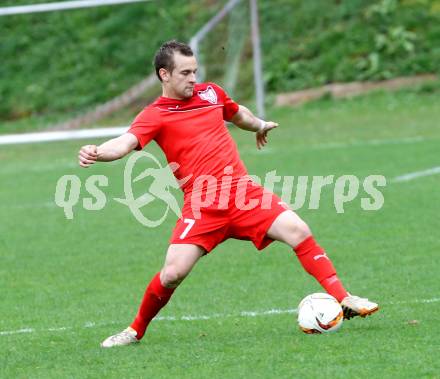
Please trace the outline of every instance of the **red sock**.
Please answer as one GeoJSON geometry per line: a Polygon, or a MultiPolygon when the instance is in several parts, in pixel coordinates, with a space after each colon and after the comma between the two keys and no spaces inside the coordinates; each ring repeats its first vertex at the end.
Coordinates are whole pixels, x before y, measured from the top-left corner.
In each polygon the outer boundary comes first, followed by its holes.
{"type": "Polygon", "coordinates": [[[328,257],[325,252],[316,242],[312,235],[303,241],[293,249],[305,270],[317,280],[326,291],[340,302],[348,295],[345,289],[336,274],[336,271],[331,261],[328,257]]]}
{"type": "Polygon", "coordinates": [[[166,305],[175,289],[173,288],[167,288],[162,285],[160,279],[160,273],[157,273],[151,281],[146,290],[136,317],[131,326],[137,333],[136,339],[141,339],[145,333],[147,327],[151,320],[155,317],[162,307],[166,305]]]}

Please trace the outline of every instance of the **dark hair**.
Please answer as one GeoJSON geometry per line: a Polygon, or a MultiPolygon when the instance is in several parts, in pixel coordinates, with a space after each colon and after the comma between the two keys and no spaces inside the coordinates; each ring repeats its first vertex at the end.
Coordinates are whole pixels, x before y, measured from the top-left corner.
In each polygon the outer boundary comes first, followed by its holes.
{"type": "Polygon", "coordinates": [[[171,40],[164,43],[158,50],[155,55],[154,59],[154,63],[156,74],[160,81],[162,80],[159,74],[159,69],[163,68],[170,72],[172,72],[175,67],[174,58],[174,52],[177,52],[185,56],[193,56],[194,54],[190,46],[184,43],[175,40],[171,40]]]}

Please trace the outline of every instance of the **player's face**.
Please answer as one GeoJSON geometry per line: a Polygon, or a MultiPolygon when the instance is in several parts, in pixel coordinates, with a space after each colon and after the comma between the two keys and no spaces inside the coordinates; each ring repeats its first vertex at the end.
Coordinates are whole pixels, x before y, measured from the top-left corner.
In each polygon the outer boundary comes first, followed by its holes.
{"type": "Polygon", "coordinates": [[[163,78],[164,85],[166,85],[168,94],[179,99],[186,99],[192,97],[194,88],[196,82],[197,62],[194,56],[187,57],[178,53],[174,53],[174,61],[175,69],[170,73],[168,72],[163,78]]]}

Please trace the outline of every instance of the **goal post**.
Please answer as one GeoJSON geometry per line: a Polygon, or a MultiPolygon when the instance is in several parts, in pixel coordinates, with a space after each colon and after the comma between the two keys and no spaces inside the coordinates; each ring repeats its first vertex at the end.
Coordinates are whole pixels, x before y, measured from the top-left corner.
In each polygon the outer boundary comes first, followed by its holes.
{"type": "MultiPolygon", "coordinates": [[[[198,59],[199,65],[198,81],[202,81],[208,79],[218,81],[232,96],[246,99],[255,94],[256,99],[255,103],[258,116],[264,119],[264,92],[258,19],[257,0],[228,0],[225,5],[190,38],[189,43],[198,59]],[[244,59],[252,55],[252,59],[244,59]]],[[[50,130],[76,129],[86,125],[92,125],[114,113],[123,109],[142,98],[145,93],[152,90],[157,84],[155,73],[150,74],[123,92],[99,104],[90,104],[88,109],[83,109],[79,115],[51,126],[50,130]]],[[[0,16],[37,13],[66,11],[70,9],[97,7],[121,4],[146,2],[155,4],[158,9],[167,5],[159,1],[145,0],[76,0],[18,6],[0,7],[0,16]]]]}
{"type": "Polygon", "coordinates": [[[248,33],[248,26],[250,23],[254,87],[257,115],[261,118],[265,118],[265,98],[261,50],[260,36],[257,0],[249,0],[249,20],[243,7],[238,6],[245,1],[239,0],[230,0],[221,10],[200,29],[198,33],[191,38],[190,45],[198,59],[199,67],[198,80],[202,81],[206,79],[207,73],[206,55],[205,50],[212,50],[212,46],[206,46],[202,48],[203,43],[211,34],[215,34],[220,22],[229,14],[229,23],[227,27],[227,35],[225,43],[226,57],[222,63],[224,67],[223,84],[225,88],[229,93],[233,94],[240,74],[240,62],[248,33]]]}

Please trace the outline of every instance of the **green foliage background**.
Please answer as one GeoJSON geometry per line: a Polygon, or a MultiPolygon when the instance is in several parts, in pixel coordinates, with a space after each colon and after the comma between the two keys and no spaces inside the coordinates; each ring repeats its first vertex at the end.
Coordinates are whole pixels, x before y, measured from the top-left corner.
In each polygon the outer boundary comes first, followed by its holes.
{"type": "MultiPolygon", "coordinates": [[[[151,72],[151,60],[155,50],[165,40],[173,38],[187,40],[226,2],[211,0],[165,0],[135,4],[27,15],[0,17],[0,120],[7,122],[54,115],[70,115],[116,96],[151,72]]],[[[381,79],[426,72],[439,72],[440,57],[440,0],[312,0],[259,0],[266,87],[271,92],[295,90],[337,81],[381,79]]],[[[228,47],[227,41],[231,24],[226,21],[209,38],[204,49],[209,78],[221,81],[228,47]]],[[[236,97],[247,98],[252,95],[252,55],[248,37],[241,57],[240,80],[236,97]]],[[[2,6],[37,3],[41,0],[3,0],[2,6]]],[[[247,2],[243,1],[242,7],[247,7],[247,2]]]]}
{"type": "MultiPolygon", "coordinates": [[[[197,12],[196,1],[184,2],[177,0],[166,0],[166,6],[158,7],[156,2],[103,7],[5,17],[0,18],[0,54],[2,61],[0,68],[0,113],[2,119],[20,118],[36,113],[71,111],[104,101],[117,95],[151,72],[150,63],[155,50],[165,40],[176,36],[182,39],[186,39],[199,28],[206,19],[219,8],[220,3],[203,7],[197,12]]],[[[40,0],[25,0],[20,3],[40,3],[40,0]]],[[[11,5],[20,5],[15,1],[6,1],[11,5]]]]}
{"type": "Polygon", "coordinates": [[[308,1],[295,1],[285,0],[277,7],[273,7],[270,2],[262,2],[261,12],[263,25],[271,23],[271,19],[284,19],[289,21],[279,23],[278,29],[268,28],[264,31],[263,50],[270,53],[265,59],[266,82],[270,91],[282,91],[309,87],[337,81],[368,80],[386,79],[396,76],[438,71],[440,59],[440,2],[436,0],[400,0],[365,1],[361,0],[333,1],[320,0],[308,1]]]}

